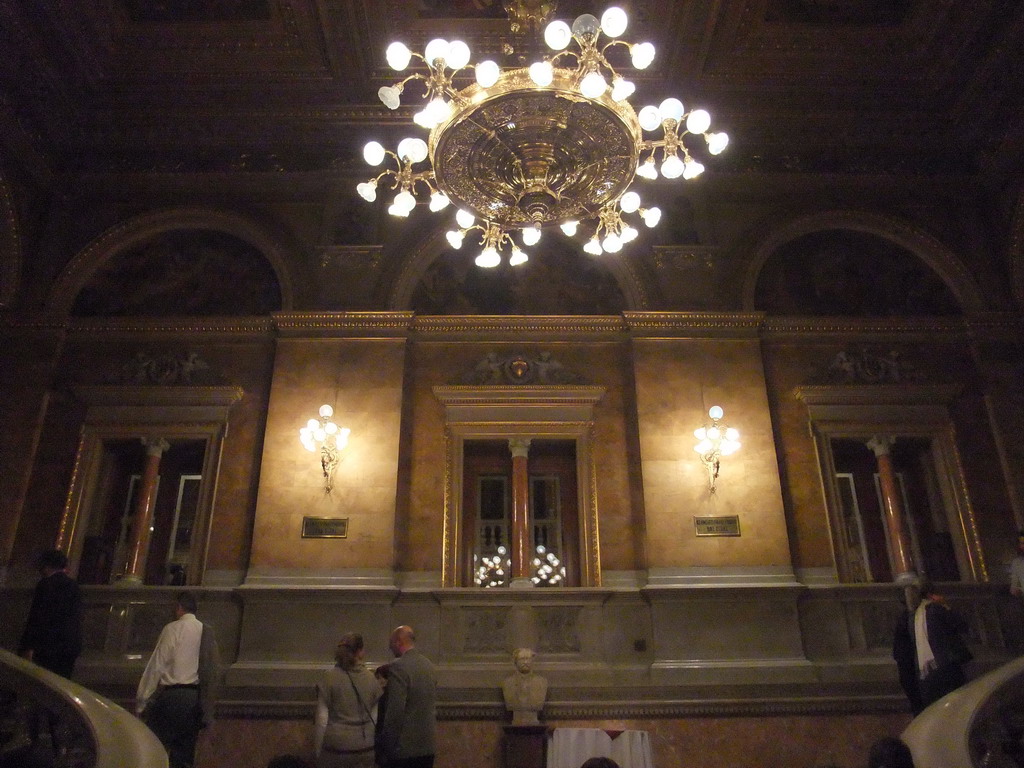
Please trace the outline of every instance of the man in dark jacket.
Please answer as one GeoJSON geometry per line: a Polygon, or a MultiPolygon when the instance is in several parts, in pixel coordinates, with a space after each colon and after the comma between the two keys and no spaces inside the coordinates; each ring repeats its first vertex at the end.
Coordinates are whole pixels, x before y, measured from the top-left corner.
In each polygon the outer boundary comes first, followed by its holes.
{"type": "Polygon", "coordinates": [[[962,616],[947,605],[943,596],[939,594],[930,582],[922,581],[920,586],[921,602],[914,614],[913,621],[914,644],[918,671],[921,682],[922,705],[926,707],[964,684],[966,680],[963,665],[972,659],[963,637],[967,629],[967,623],[962,616]]]}
{"type": "Polygon", "coordinates": [[[59,550],[48,550],[39,557],[39,569],[42,577],[36,586],[28,618],[19,647],[19,654],[42,667],[67,678],[71,677],[75,662],[82,649],[82,608],[80,591],[77,582],[68,575],[68,558],[59,550]]]}
{"type": "Polygon", "coordinates": [[[382,717],[383,723],[381,734],[382,749],[388,768],[433,768],[436,740],[436,679],[433,664],[415,648],[415,637],[411,627],[403,625],[395,629],[390,636],[389,646],[396,659],[389,667],[386,710],[382,717]]]}

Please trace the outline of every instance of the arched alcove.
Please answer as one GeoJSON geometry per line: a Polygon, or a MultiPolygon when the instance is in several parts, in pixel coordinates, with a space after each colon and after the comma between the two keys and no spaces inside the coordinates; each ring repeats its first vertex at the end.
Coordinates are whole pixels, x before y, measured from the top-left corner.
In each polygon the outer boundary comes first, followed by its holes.
{"type": "Polygon", "coordinates": [[[58,280],[48,303],[52,312],[85,316],[251,315],[290,309],[293,301],[292,277],[287,265],[294,262],[294,247],[282,233],[237,214],[197,209],[174,209],[140,216],[108,230],[75,256],[58,280]]]}
{"type": "Polygon", "coordinates": [[[407,259],[395,283],[389,303],[392,309],[409,310],[432,315],[460,314],[583,315],[613,315],[625,311],[646,309],[647,300],[640,282],[625,259],[618,254],[604,254],[596,258],[583,253],[580,243],[557,232],[546,231],[540,244],[530,249],[529,262],[512,268],[505,263],[494,269],[482,269],[473,263],[478,249],[467,243],[460,251],[449,248],[442,232],[438,231],[423,240],[407,259]]]}
{"type": "Polygon", "coordinates": [[[749,311],[764,309],[771,314],[817,314],[879,316],[949,315],[984,310],[985,303],[976,282],[958,258],[937,239],[894,218],[860,212],[830,211],[797,218],[774,229],[758,243],[745,275],[743,293],[744,308],[749,311]]]}

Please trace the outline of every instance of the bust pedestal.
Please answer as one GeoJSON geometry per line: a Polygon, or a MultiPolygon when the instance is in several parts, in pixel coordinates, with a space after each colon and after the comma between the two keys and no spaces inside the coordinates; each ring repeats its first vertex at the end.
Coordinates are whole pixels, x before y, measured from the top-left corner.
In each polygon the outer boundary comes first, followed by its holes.
{"type": "Polygon", "coordinates": [[[545,725],[504,725],[503,762],[504,768],[546,768],[546,740],[548,729],[545,725]]]}

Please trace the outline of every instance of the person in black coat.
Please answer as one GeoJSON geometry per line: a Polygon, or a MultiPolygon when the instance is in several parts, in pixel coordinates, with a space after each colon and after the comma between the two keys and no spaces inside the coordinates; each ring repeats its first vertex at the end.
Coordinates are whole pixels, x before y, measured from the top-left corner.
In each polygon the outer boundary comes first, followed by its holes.
{"type": "Polygon", "coordinates": [[[28,618],[19,647],[19,654],[42,667],[66,678],[70,678],[76,661],[82,649],[82,602],[78,583],[67,574],[68,558],[59,550],[48,550],[39,557],[39,569],[42,577],[36,586],[28,618]]]}

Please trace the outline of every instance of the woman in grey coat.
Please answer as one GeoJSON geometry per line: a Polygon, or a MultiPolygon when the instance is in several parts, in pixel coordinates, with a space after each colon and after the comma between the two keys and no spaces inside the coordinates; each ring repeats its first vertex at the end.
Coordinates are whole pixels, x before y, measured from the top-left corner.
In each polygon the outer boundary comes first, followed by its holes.
{"type": "Polygon", "coordinates": [[[374,751],[375,707],[382,694],[382,688],[372,673],[363,663],[364,656],[363,637],[355,633],[347,633],[339,642],[335,655],[337,663],[317,685],[318,699],[315,721],[314,740],[317,768],[374,768],[374,751]]]}

